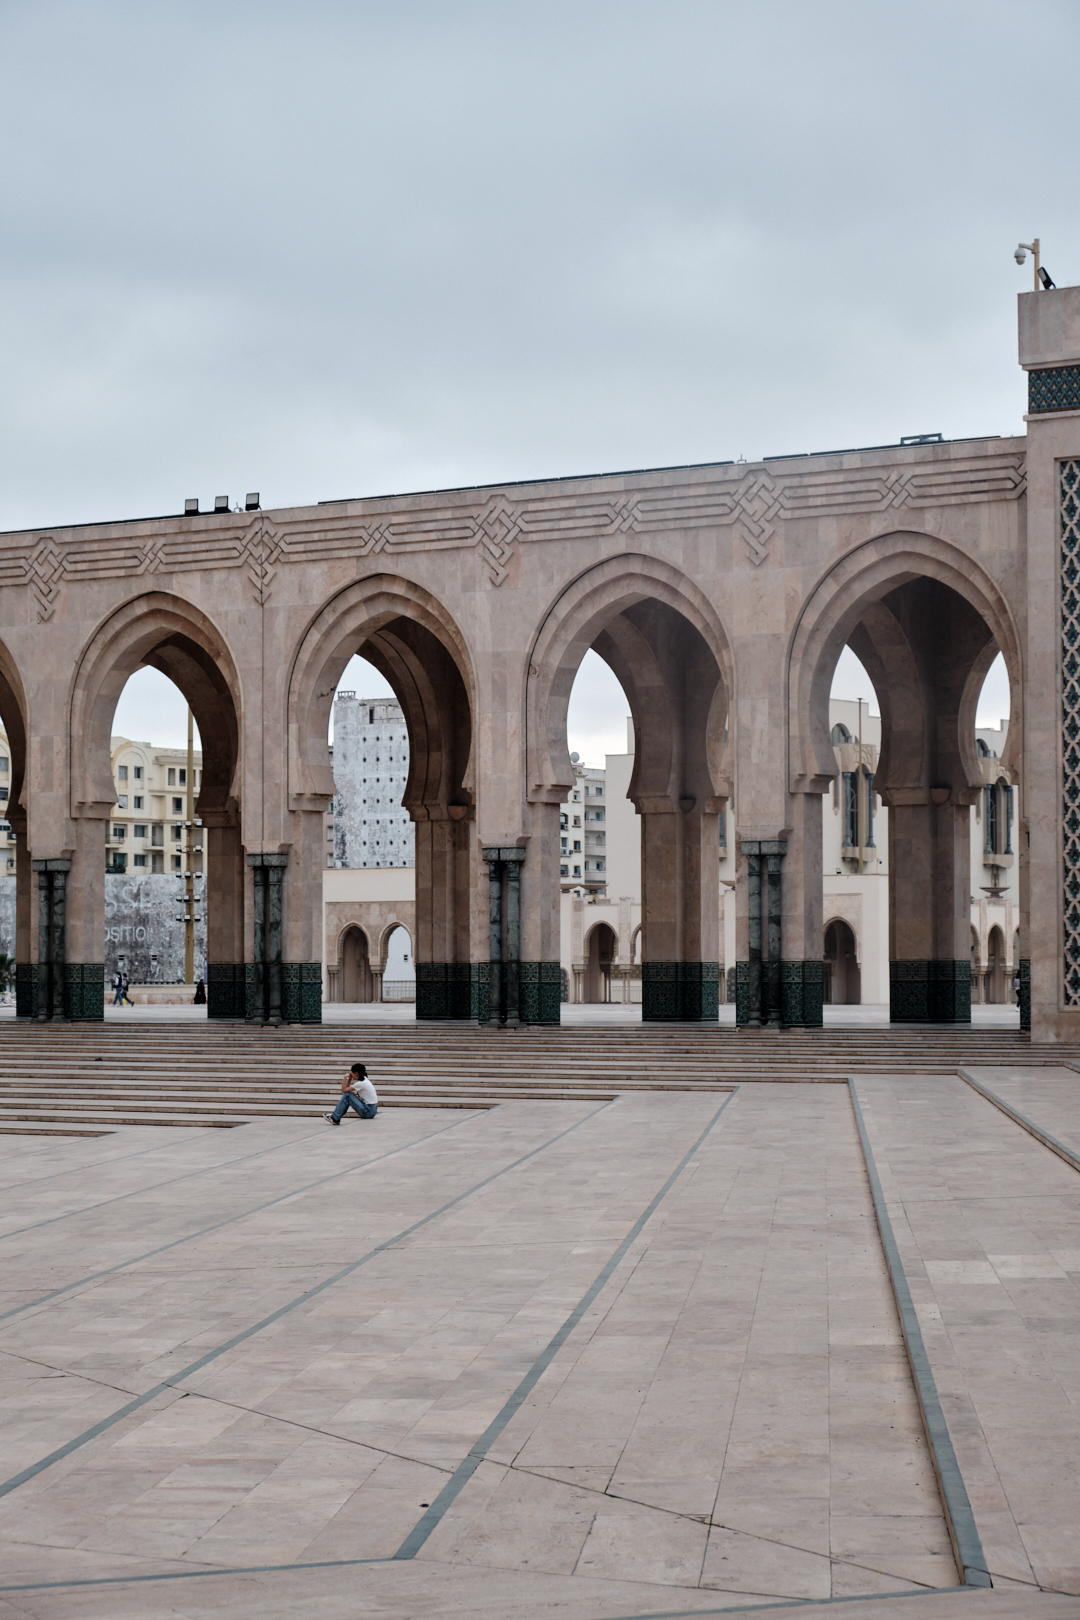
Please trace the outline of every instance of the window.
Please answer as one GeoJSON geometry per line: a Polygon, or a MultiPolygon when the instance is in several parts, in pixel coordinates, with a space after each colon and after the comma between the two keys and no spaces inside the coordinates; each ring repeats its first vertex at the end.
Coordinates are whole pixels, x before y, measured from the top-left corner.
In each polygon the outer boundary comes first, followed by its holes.
{"type": "Polygon", "coordinates": [[[180,870],[182,865],[182,858],[178,855],[172,855],[172,866],[174,870],[180,870]]]}
{"type": "Polygon", "coordinates": [[[0,803],[7,803],[9,796],[9,789],[5,786],[0,786],[0,803]]]}
{"type": "Polygon", "coordinates": [[[9,771],[9,761],[7,757],[0,757],[0,775],[6,775],[9,771]]]}
{"type": "Polygon", "coordinates": [[[573,826],[576,828],[581,826],[581,817],[576,815],[573,818],[573,826]]]}
{"type": "Polygon", "coordinates": [[[122,782],[126,782],[128,778],[128,768],[124,764],[117,767],[117,779],[122,782]]]}
{"type": "Polygon", "coordinates": [[[179,842],[182,835],[182,827],[179,825],[174,825],[172,829],[172,838],[174,842],[179,842]]]}
{"type": "Polygon", "coordinates": [[[184,808],[184,801],[182,797],[178,796],[174,796],[172,802],[172,809],[174,814],[183,814],[184,808]]]}
{"type": "Polygon", "coordinates": [[[143,768],[138,766],[133,768],[134,781],[142,781],[143,777],[143,768]]]}
{"type": "Polygon", "coordinates": [[[844,844],[849,848],[856,846],[858,842],[857,805],[854,773],[846,770],[843,774],[844,814],[844,844]]]}
{"type": "Polygon", "coordinates": [[[831,741],[834,746],[838,746],[852,743],[852,735],[846,726],[841,723],[838,723],[832,727],[831,734],[831,741]]]}
{"type": "Polygon", "coordinates": [[[178,774],[178,781],[179,785],[184,786],[187,784],[187,773],[186,768],[180,768],[178,774]]]}
{"type": "Polygon", "coordinates": [[[143,809],[144,805],[143,795],[136,795],[133,799],[133,808],[137,810],[143,809]]]}
{"type": "Polygon", "coordinates": [[[560,875],[564,878],[568,877],[569,873],[569,869],[567,865],[563,864],[560,868],[560,875]]]}
{"type": "Polygon", "coordinates": [[[112,833],[114,840],[123,840],[126,836],[126,827],[121,824],[113,824],[112,833]]]}
{"type": "Polygon", "coordinates": [[[575,853],[580,852],[581,850],[581,840],[574,840],[573,845],[573,849],[575,853]]]}
{"type": "Polygon", "coordinates": [[[154,824],[152,828],[151,841],[153,845],[159,846],[163,846],[163,834],[164,830],[162,824],[154,824]]]}
{"type": "Polygon", "coordinates": [[[575,865],[573,868],[573,876],[580,879],[581,873],[581,869],[580,865],[575,865]]]}
{"type": "Polygon", "coordinates": [[[172,786],[176,786],[176,772],[175,768],[169,768],[167,774],[167,785],[172,786]]]}
{"type": "Polygon", "coordinates": [[[139,868],[145,868],[147,865],[147,858],[145,853],[136,853],[133,857],[133,866],[139,868]]]}
{"type": "Polygon", "coordinates": [[[148,834],[148,829],[147,824],[133,824],[133,838],[146,840],[148,834]]]}
{"type": "Polygon", "coordinates": [[[119,794],[117,798],[117,803],[118,807],[124,809],[128,808],[128,794],[119,794]]]}
{"type": "Polygon", "coordinates": [[[560,839],[560,847],[561,853],[568,853],[568,839],[564,837],[560,839]]]}
{"type": "Polygon", "coordinates": [[[566,829],[569,824],[569,816],[565,813],[560,814],[560,829],[566,829]]]}

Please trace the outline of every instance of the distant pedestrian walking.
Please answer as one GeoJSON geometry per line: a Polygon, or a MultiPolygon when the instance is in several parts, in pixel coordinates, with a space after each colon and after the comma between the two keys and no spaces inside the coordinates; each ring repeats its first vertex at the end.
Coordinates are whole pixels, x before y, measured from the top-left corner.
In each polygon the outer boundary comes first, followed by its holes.
{"type": "Polygon", "coordinates": [[[118,969],[112,980],[112,987],[114,991],[114,1000],[112,1006],[121,1006],[124,992],[124,983],[122,974],[118,969]]]}
{"type": "Polygon", "coordinates": [[[368,1077],[365,1065],[357,1061],[343,1077],[341,1098],[333,1112],[322,1115],[333,1126],[339,1126],[342,1119],[351,1106],[362,1119],[373,1119],[377,1112],[378,1097],[374,1086],[368,1077]]]}
{"type": "Polygon", "coordinates": [[[122,977],[122,998],[123,1002],[130,1006],[135,1006],[128,995],[129,983],[129,976],[125,972],[122,977]]]}
{"type": "Polygon", "coordinates": [[[197,983],[193,1000],[193,1005],[206,1005],[207,998],[204,980],[201,976],[197,983]]]}

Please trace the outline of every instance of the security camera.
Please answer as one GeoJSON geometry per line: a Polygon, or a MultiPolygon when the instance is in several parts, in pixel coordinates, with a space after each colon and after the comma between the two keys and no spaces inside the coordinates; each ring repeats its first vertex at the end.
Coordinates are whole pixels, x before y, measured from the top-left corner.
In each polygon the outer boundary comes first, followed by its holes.
{"type": "Polygon", "coordinates": [[[1023,246],[1018,246],[1014,254],[1015,261],[1019,265],[1023,265],[1026,258],[1026,253],[1023,246]]]}

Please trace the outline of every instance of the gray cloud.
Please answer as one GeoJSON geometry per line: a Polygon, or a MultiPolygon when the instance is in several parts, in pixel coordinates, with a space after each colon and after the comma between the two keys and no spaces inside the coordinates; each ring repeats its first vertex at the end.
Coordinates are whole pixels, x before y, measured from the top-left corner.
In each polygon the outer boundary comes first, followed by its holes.
{"type": "Polygon", "coordinates": [[[1014,295],[1028,284],[1010,256],[1017,237],[1041,233],[1050,270],[1063,283],[1080,271],[1080,230],[1072,200],[1074,70],[1080,23],[1072,5],[797,3],[519,3],[109,4],[6,4],[0,13],[3,207],[0,525],[10,527],[177,510],[184,497],[260,489],[268,504],[440,485],[874,443],[926,429],[953,435],[1017,431],[1023,394],[1015,364],[1014,295]]]}

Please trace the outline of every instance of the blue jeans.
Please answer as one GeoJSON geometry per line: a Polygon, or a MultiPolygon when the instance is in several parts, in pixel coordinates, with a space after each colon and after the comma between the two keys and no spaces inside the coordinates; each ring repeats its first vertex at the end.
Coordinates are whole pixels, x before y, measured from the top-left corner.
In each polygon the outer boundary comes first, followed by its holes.
{"type": "Polygon", "coordinates": [[[114,997],[113,1006],[122,1005],[122,987],[116,987],[114,997]]]}
{"type": "Polygon", "coordinates": [[[354,1094],[346,1092],[342,1094],[332,1116],[336,1120],[340,1121],[351,1106],[362,1119],[371,1119],[375,1117],[377,1112],[377,1105],[366,1103],[354,1094]]]}

